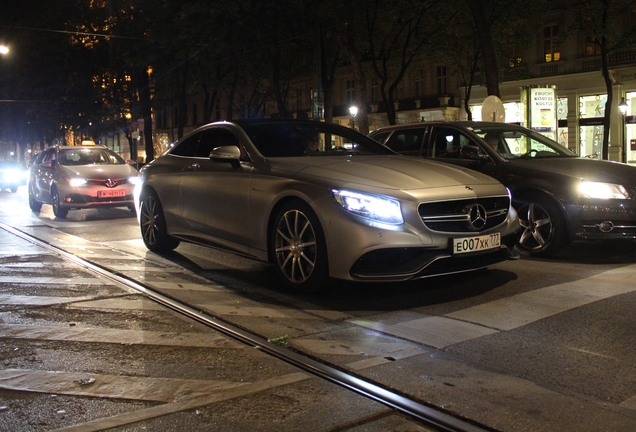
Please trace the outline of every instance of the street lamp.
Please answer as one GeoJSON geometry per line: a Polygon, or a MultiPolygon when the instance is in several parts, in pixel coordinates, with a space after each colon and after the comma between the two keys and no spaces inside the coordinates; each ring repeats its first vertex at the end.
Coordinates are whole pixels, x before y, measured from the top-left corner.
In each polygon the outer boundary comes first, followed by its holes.
{"type": "Polygon", "coordinates": [[[9,49],[8,47],[4,45],[0,45],[0,55],[5,55],[9,53],[9,49]]]}
{"type": "Polygon", "coordinates": [[[624,96],[618,106],[618,107],[622,114],[622,132],[623,136],[622,157],[622,162],[627,164],[627,140],[626,121],[626,117],[628,106],[626,102],[624,96]]]}
{"type": "Polygon", "coordinates": [[[351,106],[349,109],[350,114],[352,119],[351,118],[352,125],[352,127],[355,131],[355,118],[358,112],[358,108],[355,106],[351,106]]]}

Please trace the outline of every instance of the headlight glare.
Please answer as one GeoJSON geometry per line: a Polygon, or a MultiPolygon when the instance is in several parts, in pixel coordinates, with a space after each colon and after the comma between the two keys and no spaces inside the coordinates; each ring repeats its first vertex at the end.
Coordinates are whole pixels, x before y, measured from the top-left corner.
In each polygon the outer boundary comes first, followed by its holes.
{"type": "Polygon", "coordinates": [[[390,198],[353,191],[333,189],[332,194],[335,201],[345,210],[353,214],[381,223],[396,225],[404,223],[399,201],[390,198]]]}
{"type": "Polygon", "coordinates": [[[622,185],[598,182],[581,182],[578,189],[581,196],[589,198],[606,199],[629,199],[629,195],[626,190],[622,185]]]}
{"type": "Polygon", "coordinates": [[[71,187],[79,187],[84,185],[87,184],[87,180],[82,178],[70,178],[66,180],[68,181],[68,182],[71,187]]]}

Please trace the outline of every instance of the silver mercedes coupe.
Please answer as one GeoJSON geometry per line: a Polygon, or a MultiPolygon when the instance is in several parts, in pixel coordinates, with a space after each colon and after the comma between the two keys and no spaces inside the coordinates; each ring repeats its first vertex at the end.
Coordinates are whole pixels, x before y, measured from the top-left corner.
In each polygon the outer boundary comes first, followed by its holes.
{"type": "Polygon", "coordinates": [[[284,286],[304,291],[320,290],[330,278],[356,281],[402,281],[474,270],[519,257],[513,249],[520,232],[520,225],[508,190],[498,181],[484,174],[438,162],[404,157],[352,129],[326,122],[287,120],[260,120],[241,122],[217,122],[200,127],[177,142],[164,154],[142,168],[135,192],[135,206],[144,244],[155,253],[168,253],[183,241],[226,250],[273,264],[284,286]]]}

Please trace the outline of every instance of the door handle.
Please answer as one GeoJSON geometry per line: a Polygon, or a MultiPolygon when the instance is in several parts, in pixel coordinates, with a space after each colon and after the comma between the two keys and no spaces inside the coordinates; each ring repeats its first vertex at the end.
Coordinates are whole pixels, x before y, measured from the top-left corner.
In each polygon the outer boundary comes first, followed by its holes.
{"type": "Polygon", "coordinates": [[[193,163],[185,168],[184,170],[187,171],[191,172],[196,171],[200,168],[200,165],[197,163],[193,163]]]}

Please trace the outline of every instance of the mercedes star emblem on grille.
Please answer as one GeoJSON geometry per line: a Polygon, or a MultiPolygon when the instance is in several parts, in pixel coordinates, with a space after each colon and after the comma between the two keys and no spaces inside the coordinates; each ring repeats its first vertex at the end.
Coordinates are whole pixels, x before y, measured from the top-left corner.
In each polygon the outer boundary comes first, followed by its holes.
{"type": "Polygon", "coordinates": [[[479,229],[483,228],[486,224],[487,217],[487,213],[485,207],[480,204],[474,204],[468,208],[468,214],[470,218],[470,222],[474,228],[479,229]]]}

